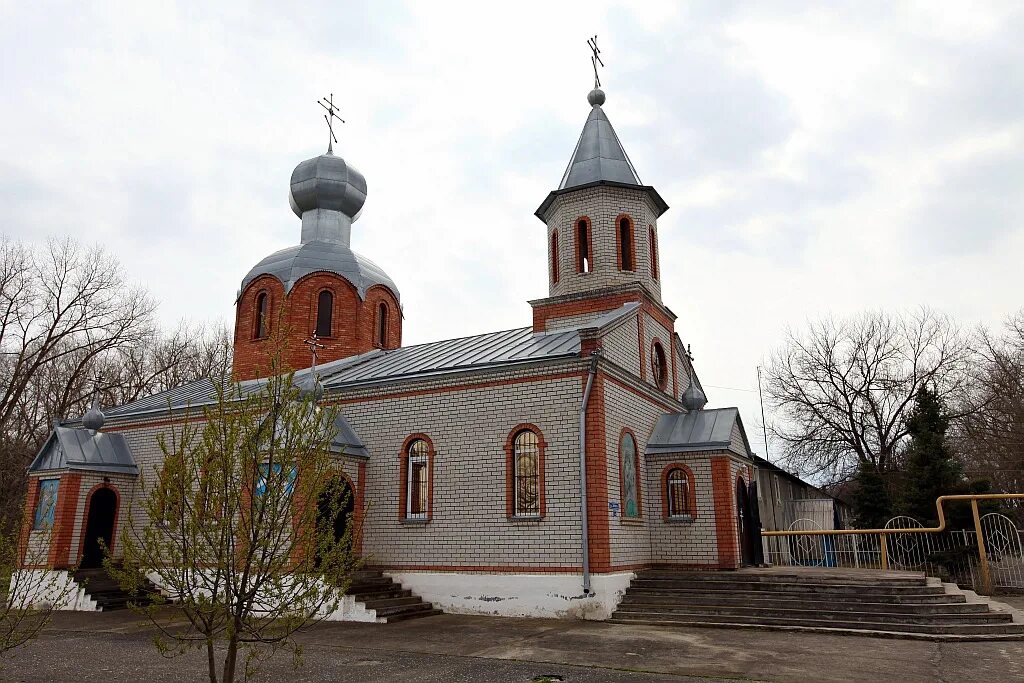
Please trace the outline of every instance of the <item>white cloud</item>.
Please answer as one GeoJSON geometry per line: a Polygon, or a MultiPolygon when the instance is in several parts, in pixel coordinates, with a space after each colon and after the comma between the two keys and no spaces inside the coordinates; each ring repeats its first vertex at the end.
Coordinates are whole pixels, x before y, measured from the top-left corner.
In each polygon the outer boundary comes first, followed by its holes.
{"type": "Polygon", "coordinates": [[[783,4],[702,2],[590,3],[256,3],[72,3],[43,10],[32,4],[8,4],[1,10],[0,189],[8,232],[29,240],[62,233],[106,244],[162,302],[161,315],[169,326],[181,317],[230,319],[240,278],[263,256],[298,240],[299,224],[286,203],[287,180],[296,162],[321,152],[327,140],[315,99],[332,91],[346,120],[337,150],[368,176],[369,197],[352,246],[384,267],[402,289],[407,344],[530,324],[528,300],[547,294],[543,228],[532,212],[560,177],[588,112],[584,99],[593,79],[584,40],[597,32],[606,60],[607,112],[642,175],[675,207],[661,220],[664,301],[675,310],[714,404],[738,403],[757,443],[756,369],[786,327],[823,314],[930,304],[970,323],[993,323],[1020,305],[1019,256],[1024,248],[1021,198],[1024,91],[1021,12],[1014,3],[858,3],[790,12],[783,4]]]}

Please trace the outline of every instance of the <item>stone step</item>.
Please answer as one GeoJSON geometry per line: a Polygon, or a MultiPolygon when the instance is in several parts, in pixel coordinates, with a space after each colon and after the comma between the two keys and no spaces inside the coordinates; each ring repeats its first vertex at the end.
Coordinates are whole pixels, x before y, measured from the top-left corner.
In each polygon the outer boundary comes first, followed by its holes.
{"type": "Polygon", "coordinates": [[[411,590],[403,589],[396,585],[394,587],[386,590],[376,590],[367,592],[353,593],[350,591],[346,594],[354,597],[357,601],[362,602],[387,599],[408,597],[412,595],[411,590]]]}
{"type": "Polygon", "coordinates": [[[380,610],[385,608],[408,605],[416,605],[425,604],[418,596],[407,596],[405,597],[389,598],[373,600],[361,601],[367,609],[380,610]]]}
{"type": "Polygon", "coordinates": [[[945,593],[941,585],[915,585],[911,586],[879,584],[849,584],[839,583],[823,584],[807,583],[799,581],[787,582],[770,582],[764,581],[750,582],[740,579],[709,581],[691,581],[668,577],[659,578],[639,577],[630,584],[637,588],[660,589],[700,589],[704,591],[748,591],[802,593],[808,593],[822,595],[854,595],[867,591],[876,594],[899,595],[932,595],[945,593]]]}
{"type": "Polygon", "coordinates": [[[407,620],[439,615],[443,613],[440,609],[433,609],[394,614],[385,618],[385,622],[389,623],[407,620]]]}
{"type": "Polygon", "coordinates": [[[643,604],[654,606],[679,607],[694,606],[734,606],[761,609],[800,609],[826,611],[846,611],[890,613],[964,613],[987,612],[989,607],[984,603],[967,603],[963,595],[948,595],[949,600],[928,603],[850,600],[828,602],[788,596],[759,596],[752,598],[746,596],[716,595],[667,596],[631,590],[620,603],[620,607],[643,604]]]}
{"type": "Polygon", "coordinates": [[[876,621],[832,621],[820,619],[774,618],[749,617],[734,615],[679,614],[667,615],[638,613],[634,614],[620,614],[616,613],[610,621],[616,623],[691,626],[715,625],[720,626],[787,627],[801,627],[815,629],[841,629],[847,631],[858,631],[868,635],[889,634],[949,635],[966,636],[1016,635],[1024,638],[1024,624],[1005,623],[989,624],[894,624],[876,621]]]}
{"type": "Polygon", "coordinates": [[[681,606],[675,607],[660,605],[630,604],[618,608],[613,616],[638,615],[654,615],[663,616],[684,615],[690,617],[698,615],[713,616],[724,616],[728,615],[762,620],[785,619],[804,619],[834,622],[860,622],[883,623],[892,625],[923,624],[981,624],[1012,623],[1012,617],[1009,613],[988,611],[980,612],[952,613],[879,612],[834,611],[810,609],[765,608],[721,605],[703,606],[681,606]]]}
{"type": "Polygon", "coordinates": [[[420,601],[414,604],[408,604],[389,607],[384,607],[375,611],[378,618],[388,618],[402,614],[409,614],[433,610],[432,604],[420,601]]]}
{"type": "Polygon", "coordinates": [[[348,594],[363,593],[384,590],[394,585],[390,578],[382,576],[376,577],[368,577],[357,580],[353,580],[348,589],[348,594]]]}
{"type": "Polygon", "coordinates": [[[860,571],[849,573],[841,570],[833,574],[795,569],[790,570],[776,569],[769,572],[760,573],[756,570],[724,571],[690,571],[670,569],[640,569],[637,573],[637,579],[677,579],[683,581],[713,582],[720,581],[741,581],[745,583],[794,583],[827,585],[832,584],[846,584],[874,586],[924,586],[928,584],[928,579],[924,573],[902,574],[891,574],[881,570],[860,571]]]}
{"type": "Polygon", "coordinates": [[[630,587],[628,595],[643,595],[670,598],[681,602],[705,599],[709,600],[732,599],[749,601],[772,600],[791,600],[814,601],[827,600],[831,602],[856,603],[930,604],[966,603],[965,595],[961,594],[936,591],[928,594],[916,595],[889,594],[870,592],[855,593],[842,596],[841,600],[836,600],[829,596],[822,596],[811,593],[793,592],[775,592],[760,590],[753,591],[741,590],[709,590],[701,588],[662,588],[630,587]]]}

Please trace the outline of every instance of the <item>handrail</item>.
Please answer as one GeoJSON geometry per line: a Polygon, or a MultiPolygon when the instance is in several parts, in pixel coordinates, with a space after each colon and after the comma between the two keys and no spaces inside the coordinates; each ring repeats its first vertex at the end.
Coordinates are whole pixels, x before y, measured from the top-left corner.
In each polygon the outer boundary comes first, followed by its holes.
{"type": "Polygon", "coordinates": [[[873,534],[886,535],[897,533],[938,533],[946,530],[946,518],[942,505],[944,501],[1007,500],[1011,499],[1024,500],[1024,493],[1014,493],[1010,494],[967,494],[945,495],[936,498],[936,507],[938,512],[939,524],[935,527],[876,529],[808,530],[761,531],[761,536],[811,536],[873,534]]]}

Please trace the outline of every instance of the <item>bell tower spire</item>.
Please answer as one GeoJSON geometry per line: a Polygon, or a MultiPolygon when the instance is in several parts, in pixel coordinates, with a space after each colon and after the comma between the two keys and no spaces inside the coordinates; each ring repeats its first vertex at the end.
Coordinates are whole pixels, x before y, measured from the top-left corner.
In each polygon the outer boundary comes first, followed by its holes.
{"type": "MultiPolygon", "coordinates": [[[[534,214],[546,224],[549,265],[549,297],[546,301],[567,297],[595,299],[591,305],[600,309],[602,297],[607,300],[609,309],[617,307],[611,302],[621,301],[620,290],[635,290],[661,305],[659,252],[657,246],[657,220],[669,207],[654,188],[643,183],[603,108],[607,98],[602,89],[598,67],[604,65],[595,35],[587,41],[594,73],[594,88],[587,95],[590,111],[557,189],[550,192],[534,214]]],[[[536,313],[539,302],[534,302],[536,327],[536,313]]]]}

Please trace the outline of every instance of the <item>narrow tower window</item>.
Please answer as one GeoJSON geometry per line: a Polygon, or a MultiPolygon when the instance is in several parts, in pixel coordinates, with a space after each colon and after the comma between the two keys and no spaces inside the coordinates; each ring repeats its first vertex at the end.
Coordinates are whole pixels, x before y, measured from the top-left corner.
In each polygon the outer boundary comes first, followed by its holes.
{"type": "Polygon", "coordinates": [[[653,342],[651,354],[651,360],[652,376],[656,384],[660,389],[664,390],[667,384],[668,372],[666,356],[662,346],[658,340],[653,342]]]}
{"type": "Polygon", "coordinates": [[[590,239],[590,227],[589,220],[585,218],[581,218],[578,222],[577,227],[577,267],[579,273],[588,273],[592,271],[592,259],[590,239]]]}
{"type": "Polygon", "coordinates": [[[649,226],[649,241],[650,263],[650,267],[651,277],[655,280],[657,280],[659,276],[658,271],[657,248],[657,241],[655,232],[653,226],[649,226]]]}
{"type": "Polygon", "coordinates": [[[558,235],[557,230],[554,230],[551,235],[551,245],[550,249],[551,257],[552,282],[556,284],[559,280],[558,243],[558,235]]]}
{"type": "Polygon", "coordinates": [[[323,290],[318,294],[317,310],[315,332],[318,337],[328,337],[332,336],[333,303],[333,294],[327,290],[323,290]]]}
{"type": "Polygon", "coordinates": [[[256,317],[254,329],[255,338],[260,339],[266,337],[268,332],[268,300],[266,291],[258,294],[256,301],[256,317]]]}
{"type": "Polygon", "coordinates": [[[387,345],[388,317],[388,308],[386,304],[382,302],[378,304],[377,317],[377,345],[382,348],[387,345]]]}
{"type": "Polygon", "coordinates": [[[619,221],[619,259],[620,269],[626,271],[634,271],[633,246],[633,232],[632,223],[628,217],[622,217],[619,221]]]}

